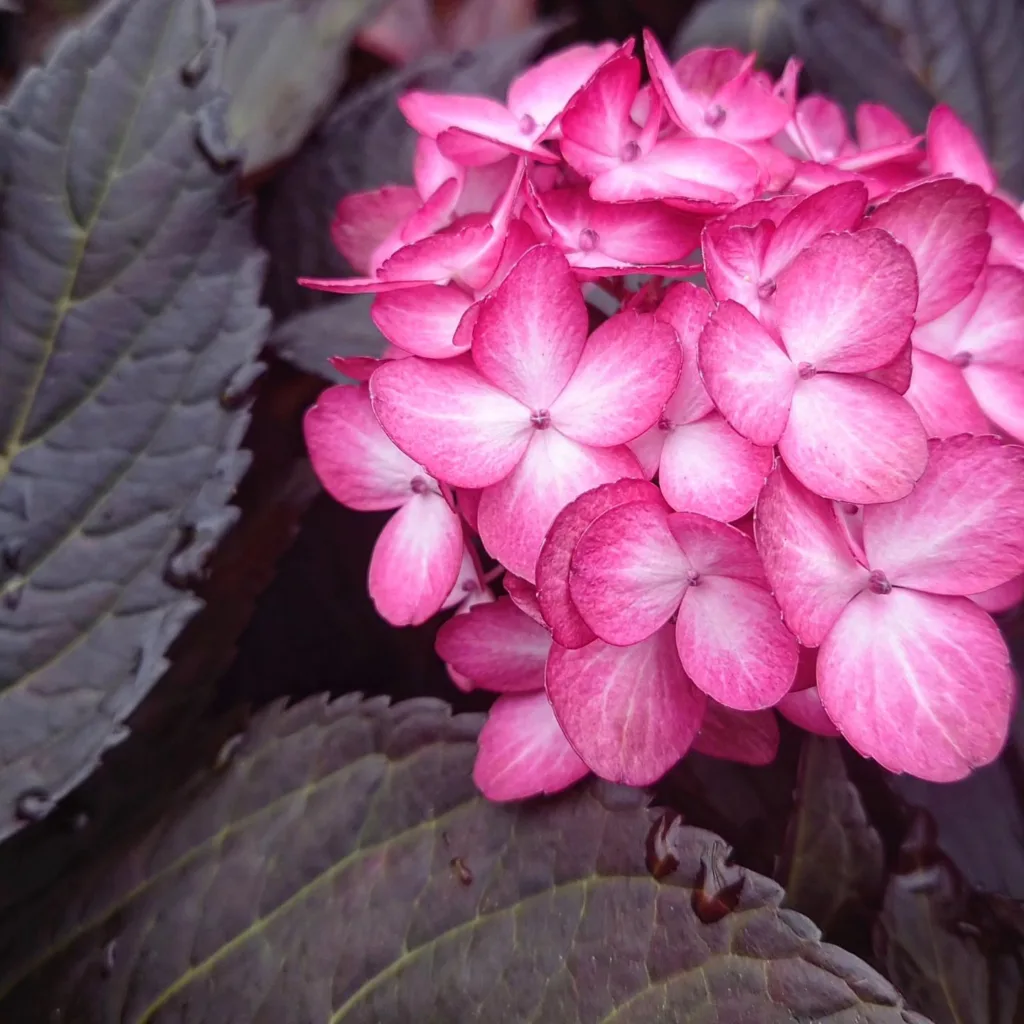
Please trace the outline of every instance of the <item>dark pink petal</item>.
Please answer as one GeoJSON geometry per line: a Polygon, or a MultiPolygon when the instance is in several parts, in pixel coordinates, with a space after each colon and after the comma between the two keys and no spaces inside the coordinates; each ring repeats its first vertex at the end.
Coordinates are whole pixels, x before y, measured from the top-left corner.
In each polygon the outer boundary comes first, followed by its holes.
{"type": "Polygon", "coordinates": [[[716,92],[704,115],[704,133],[713,130],[723,137],[740,142],[753,142],[770,139],[783,129],[790,117],[790,108],[786,101],[774,94],[767,82],[748,65],[716,92]],[[725,113],[719,124],[715,125],[720,111],[725,113]]]}
{"type": "Polygon", "coordinates": [[[999,614],[1014,608],[1024,600],[1024,573],[1003,584],[977,594],[968,595],[969,599],[991,614],[999,614]]]}
{"type": "Polygon", "coordinates": [[[553,164],[558,162],[557,156],[533,140],[536,132],[524,135],[518,125],[514,127],[509,125],[497,126],[488,131],[467,129],[456,125],[437,135],[437,145],[445,157],[470,168],[478,168],[500,162],[510,154],[528,157],[539,162],[553,164]]]}
{"type": "Polygon", "coordinates": [[[402,505],[413,496],[413,480],[417,478],[436,489],[436,483],[428,478],[420,466],[395,446],[382,429],[372,409],[366,387],[336,386],[326,389],[304,416],[304,429],[307,447],[315,472],[328,493],[343,505],[361,511],[393,509],[402,505]]]}
{"type": "Polygon", "coordinates": [[[677,511],[695,512],[723,522],[731,522],[740,518],[752,508],[774,461],[772,449],[755,445],[736,432],[719,413],[715,412],[695,422],[674,427],[667,435],[660,459],[659,483],[667,501],[677,511]]]}
{"type": "Polygon", "coordinates": [[[784,696],[777,706],[777,710],[789,721],[808,732],[817,735],[832,738],[842,736],[839,730],[825,712],[816,685],[812,687],[794,691],[784,696]]]}
{"type": "Polygon", "coordinates": [[[368,589],[378,613],[393,626],[420,625],[440,610],[457,579],[463,555],[463,534],[460,520],[439,494],[427,492],[415,495],[386,524],[375,545],[369,569],[368,589]]]}
{"type": "Polygon", "coordinates": [[[725,576],[702,575],[698,584],[687,589],[676,622],[676,645],[684,668],[697,687],[719,703],[737,710],[752,711],[774,706],[790,689],[796,673],[798,654],[797,642],[783,623],[779,607],[770,593],[759,585],[725,576]]]}
{"type": "Polygon", "coordinates": [[[547,668],[547,692],[557,720],[578,753],[594,772],[604,778],[627,785],[649,785],[658,779],[687,752],[702,723],[706,700],[685,675],[679,663],[670,626],[666,626],[644,642],[623,649],[597,641],[575,651],[554,645],[547,668]]]}
{"type": "Polygon", "coordinates": [[[700,336],[714,309],[714,302],[707,291],[687,282],[683,282],[670,287],[655,311],[655,317],[669,324],[675,331],[682,351],[682,364],[679,383],[665,410],[667,419],[674,424],[689,423],[704,416],[715,407],[701,380],[698,367],[698,347],[700,336]]]}
{"type": "Polygon", "coordinates": [[[891,771],[908,773],[933,782],[953,782],[996,758],[1004,745],[1015,703],[1015,681],[1007,648],[993,620],[970,600],[896,588],[887,594],[861,593],[844,611],[820,648],[818,666],[818,689],[824,709],[853,747],[891,771]]]}
{"type": "Polygon", "coordinates": [[[1000,366],[989,366],[979,363],[967,367],[964,372],[965,379],[975,398],[988,418],[1014,440],[1024,441],[1024,373],[1000,366]]]}
{"type": "Polygon", "coordinates": [[[594,639],[595,635],[581,618],[570,597],[569,580],[572,556],[579,539],[596,519],[617,506],[638,501],[648,501],[668,510],[658,488],[642,479],[625,479],[587,491],[565,507],[557,516],[548,533],[536,566],[537,598],[545,620],[552,630],[555,641],[563,647],[574,648],[582,647],[594,639]]]}
{"type": "Polygon", "coordinates": [[[780,738],[778,723],[773,711],[738,712],[709,699],[700,732],[693,742],[691,749],[702,754],[753,766],[763,766],[771,763],[777,754],[780,738]]]}
{"type": "Polygon", "coordinates": [[[874,150],[911,141],[912,134],[903,120],[885,105],[874,103],[860,103],[855,112],[855,123],[858,142],[863,150],[874,150]]]}
{"type": "Polygon", "coordinates": [[[518,132],[518,119],[502,104],[495,100],[481,96],[430,93],[413,91],[402,96],[398,102],[399,108],[411,126],[420,134],[433,139],[445,130],[456,126],[485,135],[514,133],[518,132]]]}
{"type": "Polygon", "coordinates": [[[453,617],[439,629],[435,644],[439,656],[478,687],[500,693],[527,692],[543,689],[545,665],[551,646],[551,637],[547,630],[524,613],[507,597],[501,597],[493,603],[478,605],[467,614],[453,617]]]}
{"type": "Polygon", "coordinates": [[[392,236],[392,250],[400,245],[398,230],[405,221],[419,210],[422,200],[415,189],[404,186],[387,186],[374,191],[348,194],[339,202],[331,228],[331,237],[336,247],[354,269],[361,274],[372,274],[380,263],[392,253],[387,251],[380,254],[381,246],[392,236]]]}
{"type": "Polygon", "coordinates": [[[415,285],[431,283],[433,278],[385,281],[377,277],[329,279],[308,278],[302,277],[297,280],[298,285],[314,290],[337,294],[350,295],[382,292],[406,289],[415,285]]]}
{"type": "Polygon", "coordinates": [[[459,488],[456,494],[456,508],[474,533],[478,533],[477,524],[477,516],[481,490],[477,489],[459,488]]]}
{"type": "Polygon", "coordinates": [[[703,210],[745,201],[753,197],[760,183],[761,173],[758,163],[741,148],[720,140],[682,137],[659,141],[651,151],[605,172],[593,180],[590,187],[591,198],[608,202],[617,202],[668,199],[690,201],[694,209],[703,210]]]}
{"type": "Polygon", "coordinates": [[[611,42],[596,44],[580,44],[563,49],[528,68],[513,81],[508,91],[508,106],[517,119],[530,118],[540,127],[547,126],[560,116],[577,91],[583,87],[606,61],[613,57],[620,48],[611,42]]]}
{"type": "Polygon", "coordinates": [[[329,362],[341,375],[355,381],[364,383],[369,381],[373,373],[380,364],[381,360],[370,357],[337,357],[330,357],[329,362]]]}
{"type": "Polygon", "coordinates": [[[531,430],[528,409],[489,383],[462,360],[441,362],[411,358],[382,363],[371,379],[370,388],[374,412],[389,436],[399,447],[434,474],[453,486],[479,488],[499,481],[513,470],[530,444],[531,430]]]}
{"type": "MultiPolygon", "coordinates": [[[[645,29],[643,37],[645,57],[653,88],[659,96],[668,114],[675,123],[694,133],[704,122],[705,102],[682,86],[656,38],[649,29],[645,29]]],[[[684,60],[700,60],[700,53],[687,55],[684,60]]]]}
{"type": "Polygon", "coordinates": [[[779,276],[775,302],[777,323],[789,355],[797,363],[807,363],[819,370],[862,372],[884,365],[910,340],[917,298],[917,278],[914,262],[908,251],[884,231],[869,229],[854,233],[824,235],[798,255],[779,276]]]}
{"type": "MultiPolygon", "coordinates": [[[[954,341],[954,351],[949,354],[957,362],[965,364],[980,360],[990,363],[997,363],[1024,372],[1024,346],[1020,343],[1024,334],[1024,271],[1009,266],[993,266],[988,269],[982,281],[980,298],[961,335],[954,341]]],[[[970,307],[969,298],[964,307],[970,307]]]]}
{"type": "Polygon", "coordinates": [[[484,377],[535,412],[546,411],[568,383],[580,359],[587,338],[588,314],[581,291],[564,256],[555,247],[542,245],[529,250],[519,261],[499,287],[482,305],[475,326],[472,351],[474,362],[484,377]]]}
{"type": "Polygon", "coordinates": [[[668,525],[668,515],[662,508],[646,501],[617,506],[598,518],[583,534],[573,553],[569,581],[571,599],[588,626],[601,640],[620,646],[638,643],[658,631],[677,610],[687,586],[687,574],[691,566],[681,551],[668,525]]]}
{"type": "Polygon", "coordinates": [[[804,485],[825,497],[857,503],[892,501],[907,495],[923,472],[928,460],[927,435],[915,411],[903,397],[879,383],[855,375],[823,373],[800,382],[794,393],[786,429],[778,442],[779,454],[804,485]]]}
{"type": "Polygon", "coordinates": [[[533,585],[512,573],[506,572],[503,577],[503,584],[508,595],[519,610],[530,617],[533,621],[547,628],[537,599],[536,590],[533,585]]]}
{"type": "Polygon", "coordinates": [[[994,173],[972,132],[947,105],[941,104],[932,109],[927,128],[927,145],[928,159],[935,174],[948,174],[976,184],[989,193],[995,191],[998,183],[994,173]]]}
{"type": "Polygon", "coordinates": [[[849,137],[846,115],[838,103],[819,95],[810,95],[800,100],[796,107],[793,126],[802,147],[812,161],[827,164],[841,156],[857,151],[849,137]]]}
{"type": "Polygon", "coordinates": [[[681,354],[674,330],[653,315],[626,311],[614,315],[598,327],[587,341],[579,361],[566,387],[550,406],[551,424],[567,436],[583,444],[610,447],[631,441],[657,422],[663,408],[675,389],[680,375],[681,354]]]}
{"type": "Polygon", "coordinates": [[[846,605],[868,582],[869,571],[856,560],[841,530],[831,503],[808,490],[779,462],[769,477],[758,501],[755,512],[755,529],[757,546],[766,574],[789,628],[806,647],[818,647],[846,605]]]}
{"type": "Polygon", "coordinates": [[[722,304],[704,329],[699,342],[699,365],[704,384],[719,410],[736,430],[756,444],[769,446],[775,444],[785,431],[791,404],[799,379],[796,368],[759,322],[742,306],[730,300],[722,304]]]}
{"type": "Polygon", "coordinates": [[[752,583],[767,589],[768,583],[755,544],[749,536],[738,528],[695,513],[673,513],[667,517],[669,528],[684,556],[689,568],[702,578],[706,575],[726,576],[752,583]]]}
{"type": "MultiPolygon", "coordinates": [[[[762,280],[762,268],[775,227],[767,220],[753,226],[724,227],[724,220],[711,221],[704,230],[702,251],[705,271],[710,288],[719,302],[729,299],[741,303],[754,313],[759,312],[761,299],[759,291],[762,280]]],[[[774,282],[766,282],[766,287],[774,288],[774,282]]]]}
{"type": "Polygon", "coordinates": [[[486,798],[493,801],[523,800],[538,795],[555,793],[567,788],[587,775],[589,770],[566,739],[549,705],[546,694],[542,692],[501,696],[491,708],[478,740],[479,747],[473,773],[474,782],[486,798]]]}
{"type": "Polygon", "coordinates": [[[988,421],[967,383],[961,368],[944,359],[923,350],[913,352],[913,372],[909,388],[904,396],[919,416],[929,437],[944,438],[963,433],[981,434],[988,432],[988,421]]]}
{"type": "Polygon", "coordinates": [[[973,594],[995,587],[1024,572],[1024,447],[1003,444],[992,436],[959,436],[931,443],[927,469],[912,492],[902,500],[864,509],[864,546],[870,568],[883,571],[892,584],[947,595],[973,594]]]}
{"type": "Polygon", "coordinates": [[[872,215],[869,224],[889,232],[910,251],[916,264],[919,283],[919,294],[916,318],[919,323],[927,322],[945,313],[968,294],[986,262],[990,246],[987,229],[989,217],[987,196],[979,187],[954,179],[944,179],[924,183],[896,194],[872,215]]]}
{"type": "Polygon", "coordinates": [[[907,343],[891,361],[878,368],[865,372],[863,376],[882,384],[901,395],[905,394],[910,386],[914,365],[914,353],[912,343],[907,343]]]}
{"type": "Polygon", "coordinates": [[[454,339],[460,322],[473,301],[472,297],[455,285],[423,285],[418,287],[377,295],[371,310],[371,316],[376,326],[389,341],[414,355],[437,359],[451,358],[466,349],[455,346],[454,339]]]}
{"type": "Polygon", "coordinates": [[[514,573],[534,583],[537,561],[547,532],[558,513],[579,495],[597,486],[627,477],[641,478],[642,471],[631,453],[624,447],[600,449],[578,444],[552,429],[534,431],[525,455],[511,474],[494,486],[486,488],[481,496],[479,515],[480,536],[489,553],[514,573]]]}
{"type": "Polygon", "coordinates": [[[620,53],[603,64],[587,85],[576,94],[561,119],[562,151],[570,165],[588,177],[620,162],[623,145],[636,140],[640,130],[631,120],[630,113],[639,88],[640,64],[637,58],[620,53]]]}
{"type": "Polygon", "coordinates": [[[772,236],[764,261],[762,273],[767,280],[775,280],[788,265],[805,249],[824,234],[850,231],[860,225],[868,199],[868,191],[861,182],[847,182],[828,187],[802,200],[779,224],[772,236]]]}

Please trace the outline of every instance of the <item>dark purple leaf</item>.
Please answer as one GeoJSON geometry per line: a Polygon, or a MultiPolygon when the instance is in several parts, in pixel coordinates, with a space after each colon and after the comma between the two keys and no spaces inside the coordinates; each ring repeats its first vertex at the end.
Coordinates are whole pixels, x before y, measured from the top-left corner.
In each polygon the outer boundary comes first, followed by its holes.
{"type": "Polygon", "coordinates": [[[868,819],[859,792],[848,776],[838,741],[809,736],[804,742],[796,800],[780,877],[786,888],[786,905],[808,916],[827,933],[850,905],[874,900],[880,895],[884,879],[884,852],[881,838],[868,819]]]}
{"type": "Polygon", "coordinates": [[[773,881],[730,864],[728,846],[712,834],[674,822],[662,829],[640,792],[592,782],[549,801],[512,806],[490,805],[475,792],[470,776],[478,717],[452,716],[437,700],[417,700],[394,706],[349,695],[330,704],[321,699],[267,710],[203,780],[142,837],[113,850],[22,918],[8,916],[0,930],[0,1018],[13,1021],[49,1021],[60,1007],[62,1023],[183,1024],[471,1022],[599,1022],[755,1021],[759,1024],[917,1022],[888,983],[858,959],[822,942],[807,918],[778,906],[784,893],[773,881]],[[646,867],[647,839],[656,828],[676,865],[657,882],[646,867]]]}
{"type": "Polygon", "coordinates": [[[237,198],[235,175],[212,163],[197,143],[201,116],[219,96],[212,74],[182,73],[213,40],[213,13],[206,0],[116,0],[83,30],[68,36],[49,66],[24,78],[3,124],[4,214],[0,230],[0,621],[0,838],[44,813],[93,769],[104,750],[124,737],[124,721],[165,670],[167,647],[201,604],[189,590],[214,545],[236,516],[227,503],[248,460],[237,448],[246,426],[248,400],[269,318],[257,303],[264,260],[252,236],[250,212],[237,198]]]}

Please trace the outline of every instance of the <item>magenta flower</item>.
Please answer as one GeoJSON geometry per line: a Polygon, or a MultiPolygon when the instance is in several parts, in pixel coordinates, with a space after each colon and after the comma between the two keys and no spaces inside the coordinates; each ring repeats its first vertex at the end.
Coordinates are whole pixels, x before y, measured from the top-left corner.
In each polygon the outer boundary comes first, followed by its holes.
{"type": "Polygon", "coordinates": [[[715,305],[707,292],[685,282],[670,289],[654,315],[672,325],[682,346],[683,364],[678,387],[667,404],[658,423],[630,445],[650,478],[657,474],[662,495],[675,511],[695,512],[727,522],[738,519],[751,510],[773,463],[772,448],[757,446],[735,431],[716,409],[699,376],[697,364],[698,339],[715,305]]]}
{"type": "Polygon", "coordinates": [[[460,520],[443,495],[439,483],[392,444],[374,417],[366,387],[337,386],[326,390],[305,416],[305,435],[313,466],[328,492],[343,505],[361,511],[400,509],[386,525],[374,548],[369,571],[369,592],[380,615],[395,626],[423,623],[439,611],[456,584],[463,558],[463,532],[460,520]]]}
{"type": "Polygon", "coordinates": [[[878,230],[823,235],[790,261],[778,278],[773,300],[778,340],[745,308],[730,299],[721,304],[702,334],[699,346],[699,368],[712,399],[733,428],[758,445],[776,445],[789,468],[805,485],[828,497],[855,502],[892,500],[908,494],[926,466],[926,433],[911,406],[894,390],[864,375],[891,362],[909,342],[917,299],[916,275],[912,258],[889,234],[878,230]]]}
{"type": "Polygon", "coordinates": [[[892,503],[869,505],[863,511],[861,544],[837,516],[833,505],[801,485],[783,465],[777,466],[756,506],[757,547],[788,625],[803,645],[819,648],[816,685],[826,713],[855,748],[891,770],[937,781],[957,780],[996,756],[1005,739],[1015,698],[1015,682],[1006,646],[993,620],[968,596],[1008,582],[1024,568],[1024,449],[1001,444],[994,438],[965,436],[931,442],[927,469],[910,495],[892,503]]]}
{"type": "Polygon", "coordinates": [[[528,252],[481,308],[475,326],[470,357],[442,362],[408,359],[381,365],[370,382],[374,411],[387,433],[404,452],[454,487],[483,488],[477,516],[481,537],[488,550],[513,572],[531,581],[545,532],[559,510],[579,494],[603,482],[641,473],[626,445],[656,421],[679,376],[681,357],[673,330],[650,315],[620,313],[587,336],[588,318],[584,301],[565,258],[552,247],[538,246],[528,252]]]}

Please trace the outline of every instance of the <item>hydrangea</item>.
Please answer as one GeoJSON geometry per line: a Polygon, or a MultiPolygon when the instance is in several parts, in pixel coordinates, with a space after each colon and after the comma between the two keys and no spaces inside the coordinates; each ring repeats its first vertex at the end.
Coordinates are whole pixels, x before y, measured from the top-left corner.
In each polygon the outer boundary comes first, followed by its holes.
{"type": "Polygon", "coordinates": [[[691,750],[757,765],[771,761],[779,741],[777,713],[810,732],[840,736],[891,771],[954,781],[998,756],[1008,731],[1016,684],[1006,646],[993,617],[1024,597],[1024,388],[1024,223],[970,132],[947,107],[937,107],[922,138],[881,105],[860,106],[852,136],[841,108],[823,96],[797,97],[795,60],[776,82],[735,50],[699,49],[671,65],[654,38],[644,34],[647,81],[633,43],[569,47],[515,79],[505,100],[411,92],[399,104],[418,136],[413,184],[342,197],[332,229],[337,247],[362,277],[304,282],[327,292],[374,292],[373,319],[390,344],[384,358],[338,360],[355,385],[329,388],[306,416],[307,443],[319,477],[335,499],[357,510],[397,509],[373,551],[368,589],[380,613],[394,625],[418,624],[455,607],[436,644],[456,685],[499,693],[480,737],[476,782],[495,801],[558,791],[590,772],[624,784],[649,785],[691,750]]]}

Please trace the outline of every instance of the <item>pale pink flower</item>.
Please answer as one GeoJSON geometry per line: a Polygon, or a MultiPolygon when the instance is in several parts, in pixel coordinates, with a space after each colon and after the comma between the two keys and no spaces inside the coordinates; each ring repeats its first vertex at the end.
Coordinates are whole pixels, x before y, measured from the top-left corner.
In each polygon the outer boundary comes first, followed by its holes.
{"type": "Polygon", "coordinates": [[[910,495],[898,501],[863,508],[861,546],[840,520],[833,505],[803,487],[783,465],[777,465],[759,501],[756,513],[757,546],[786,621],[802,644],[819,648],[816,677],[819,696],[828,716],[856,749],[889,769],[936,781],[951,781],[994,759],[1002,748],[1015,702],[1015,681],[1006,646],[993,620],[968,597],[1007,582],[1024,570],[1024,449],[1002,444],[992,437],[966,435],[930,443],[929,466],[910,495]]]}

